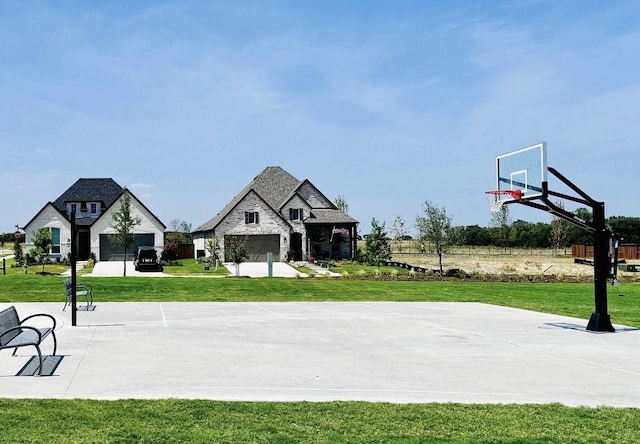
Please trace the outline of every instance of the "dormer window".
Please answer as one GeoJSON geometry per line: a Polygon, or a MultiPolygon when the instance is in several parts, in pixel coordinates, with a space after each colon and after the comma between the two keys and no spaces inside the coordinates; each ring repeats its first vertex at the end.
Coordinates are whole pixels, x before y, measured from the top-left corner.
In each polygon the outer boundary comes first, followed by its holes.
{"type": "Polygon", "coordinates": [[[70,206],[70,212],[73,213],[77,213],[77,205],[76,203],[72,203],[70,206]]]}
{"type": "Polygon", "coordinates": [[[258,224],[259,220],[258,216],[258,212],[245,212],[245,224],[258,224]]]}
{"type": "Polygon", "coordinates": [[[97,205],[96,203],[92,203],[90,204],[91,214],[97,214],[97,205]]]}
{"type": "Polygon", "coordinates": [[[292,220],[302,220],[303,218],[303,209],[301,208],[290,208],[289,211],[289,219],[292,220]]]}

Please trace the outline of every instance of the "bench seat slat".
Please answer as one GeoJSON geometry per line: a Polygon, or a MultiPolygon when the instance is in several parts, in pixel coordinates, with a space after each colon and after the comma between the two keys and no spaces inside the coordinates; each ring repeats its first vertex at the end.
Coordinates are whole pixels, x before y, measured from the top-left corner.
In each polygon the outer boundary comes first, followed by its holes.
{"type": "Polygon", "coordinates": [[[8,342],[4,347],[9,348],[25,346],[30,345],[36,345],[43,341],[45,338],[53,330],[50,328],[40,328],[36,329],[40,332],[40,342],[38,335],[34,330],[28,329],[23,329],[21,333],[8,342]]]}

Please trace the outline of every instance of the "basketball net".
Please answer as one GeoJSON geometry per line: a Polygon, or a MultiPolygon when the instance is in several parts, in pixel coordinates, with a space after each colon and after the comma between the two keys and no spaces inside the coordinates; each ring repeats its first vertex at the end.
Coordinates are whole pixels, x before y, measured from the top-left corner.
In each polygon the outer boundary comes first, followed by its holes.
{"type": "Polygon", "coordinates": [[[520,200],[522,196],[522,191],[518,189],[516,190],[504,190],[490,191],[484,192],[490,196],[491,202],[491,213],[499,213],[502,209],[503,205],[509,201],[505,200],[499,198],[502,196],[511,196],[513,200],[520,200]]]}
{"type": "Polygon", "coordinates": [[[497,197],[494,197],[491,203],[491,210],[490,208],[491,213],[500,213],[504,204],[505,204],[505,201],[501,200],[496,196],[497,197]]]}

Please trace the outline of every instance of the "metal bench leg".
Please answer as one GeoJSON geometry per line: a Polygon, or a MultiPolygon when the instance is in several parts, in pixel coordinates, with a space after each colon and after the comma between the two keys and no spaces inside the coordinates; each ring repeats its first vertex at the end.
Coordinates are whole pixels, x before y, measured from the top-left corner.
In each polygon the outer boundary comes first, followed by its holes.
{"type": "Polygon", "coordinates": [[[38,353],[39,361],[38,376],[42,376],[43,360],[40,348],[36,345],[35,346],[35,347],[38,353]]]}
{"type": "Polygon", "coordinates": [[[57,339],[55,333],[52,328],[51,333],[54,343],[53,353],[52,356],[54,356],[56,355],[57,347],[57,339]]]}

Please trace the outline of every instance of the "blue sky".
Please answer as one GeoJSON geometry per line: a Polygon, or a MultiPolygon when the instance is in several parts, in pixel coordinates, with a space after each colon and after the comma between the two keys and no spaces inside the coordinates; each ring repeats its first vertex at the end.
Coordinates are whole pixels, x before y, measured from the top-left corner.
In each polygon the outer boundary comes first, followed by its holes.
{"type": "MultiPolygon", "coordinates": [[[[637,175],[640,165],[640,4],[636,1],[299,1],[27,1],[0,2],[0,151],[1,157],[0,232],[13,231],[15,223],[25,224],[49,201],[55,199],[80,177],[111,177],[134,192],[168,226],[173,219],[185,220],[195,227],[210,219],[266,166],[279,165],[298,178],[311,180],[330,200],[344,194],[351,215],[360,221],[360,233],[368,233],[373,216],[389,226],[398,214],[412,228],[425,200],[447,209],[455,225],[489,225],[491,216],[485,190],[495,189],[495,156],[546,140],[550,164],[606,206],[607,215],[640,216],[640,196],[637,175]]],[[[513,204],[509,209],[513,220],[550,221],[549,214],[513,204]]]]}

